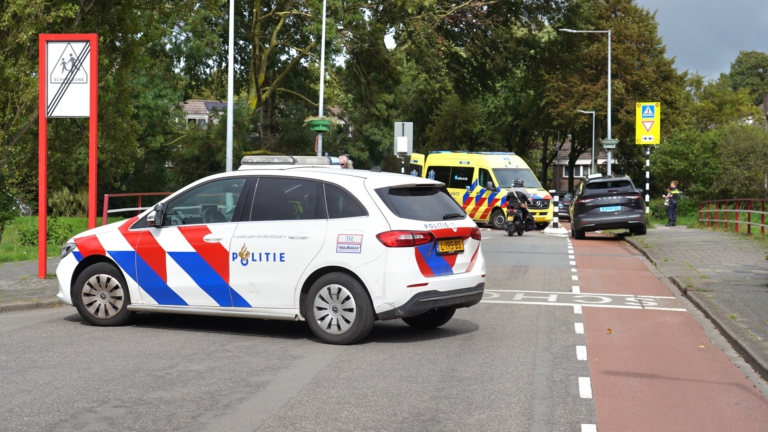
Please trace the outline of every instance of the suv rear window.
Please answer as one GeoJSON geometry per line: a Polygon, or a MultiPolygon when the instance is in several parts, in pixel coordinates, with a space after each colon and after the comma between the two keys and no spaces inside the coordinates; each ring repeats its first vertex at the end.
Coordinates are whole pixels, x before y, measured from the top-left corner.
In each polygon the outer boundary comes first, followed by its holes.
{"type": "Polygon", "coordinates": [[[627,190],[634,191],[634,188],[632,184],[629,180],[618,180],[614,181],[605,181],[593,182],[587,183],[585,187],[586,191],[605,191],[609,189],[622,189],[627,190]]]}
{"type": "Polygon", "coordinates": [[[467,215],[464,211],[450,195],[444,187],[424,187],[390,188],[375,189],[378,195],[389,209],[400,218],[424,221],[435,221],[464,219],[467,215]]]}

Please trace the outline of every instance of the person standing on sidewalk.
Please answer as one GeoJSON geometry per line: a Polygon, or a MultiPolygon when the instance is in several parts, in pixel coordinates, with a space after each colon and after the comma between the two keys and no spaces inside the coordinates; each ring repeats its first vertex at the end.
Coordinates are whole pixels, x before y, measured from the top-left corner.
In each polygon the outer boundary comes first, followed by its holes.
{"type": "Polygon", "coordinates": [[[664,196],[665,200],[668,200],[667,213],[668,218],[668,222],[665,226],[676,226],[676,220],[679,192],[677,188],[678,182],[676,181],[672,181],[668,190],[668,194],[664,196]]]}

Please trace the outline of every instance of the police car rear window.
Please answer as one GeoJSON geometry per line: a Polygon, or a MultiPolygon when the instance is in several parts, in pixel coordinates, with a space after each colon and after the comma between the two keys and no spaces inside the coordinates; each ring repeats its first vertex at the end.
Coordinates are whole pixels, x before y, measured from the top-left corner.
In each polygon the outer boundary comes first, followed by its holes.
{"type": "Polygon", "coordinates": [[[456,220],[465,218],[466,214],[463,210],[450,195],[444,187],[423,187],[391,188],[376,188],[376,192],[388,208],[396,215],[401,218],[424,221],[456,220]]]}

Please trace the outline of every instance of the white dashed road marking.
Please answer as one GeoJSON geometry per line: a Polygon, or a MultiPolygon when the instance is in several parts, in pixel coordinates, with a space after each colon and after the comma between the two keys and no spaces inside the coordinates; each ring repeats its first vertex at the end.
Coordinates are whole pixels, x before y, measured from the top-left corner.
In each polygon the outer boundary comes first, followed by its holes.
{"type": "Polygon", "coordinates": [[[587,350],[586,346],[582,346],[578,345],[576,347],[576,352],[577,360],[582,361],[586,361],[587,359],[587,350]]]}
{"type": "Polygon", "coordinates": [[[580,287],[578,286],[572,286],[572,292],[577,294],[580,293],[580,287]]]}
{"type": "Polygon", "coordinates": [[[580,397],[585,398],[591,399],[592,397],[591,379],[588,377],[579,377],[578,380],[579,389],[580,397]]]}
{"type": "Polygon", "coordinates": [[[574,313],[577,314],[582,314],[582,306],[578,305],[574,305],[573,307],[574,309],[574,313]]]}
{"type": "Polygon", "coordinates": [[[582,323],[574,323],[575,327],[575,333],[578,334],[584,334],[584,324],[582,323]]]}
{"type": "Polygon", "coordinates": [[[597,430],[596,425],[592,424],[582,424],[581,427],[581,432],[597,432],[597,430]]]}

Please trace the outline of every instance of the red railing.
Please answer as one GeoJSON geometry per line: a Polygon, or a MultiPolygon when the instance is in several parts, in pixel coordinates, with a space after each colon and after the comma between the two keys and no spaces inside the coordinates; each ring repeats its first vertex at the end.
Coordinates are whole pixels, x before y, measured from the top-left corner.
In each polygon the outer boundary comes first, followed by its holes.
{"type": "Polygon", "coordinates": [[[142,196],[168,196],[173,192],[150,192],[148,193],[129,193],[109,194],[105,194],[104,197],[102,221],[102,225],[106,225],[108,213],[115,213],[135,211],[139,213],[147,208],[142,207],[142,196]],[[133,208],[128,208],[108,210],[109,201],[110,197],[114,198],[121,197],[138,197],[137,207],[133,208]]]}
{"type": "Polygon", "coordinates": [[[765,236],[765,231],[768,226],[765,222],[766,216],[766,206],[768,199],[728,199],[724,200],[712,200],[699,202],[699,222],[705,222],[708,229],[713,223],[715,228],[719,228],[721,221],[725,230],[729,229],[730,223],[734,226],[736,232],[740,232],[740,225],[746,225],[748,234],[752,234],[752,226],[760,227],[761,234],[765,236]],[[760,223],[752,222],[752,214],[760,216],[760,223]],[[741,221],[740,214],[746,214],[746,221],[741,221]],[[712,213],[714,213],[714,219],[712,219],[712,213]],[[722,221],[719,216],[723,215],[722,221]]]}

